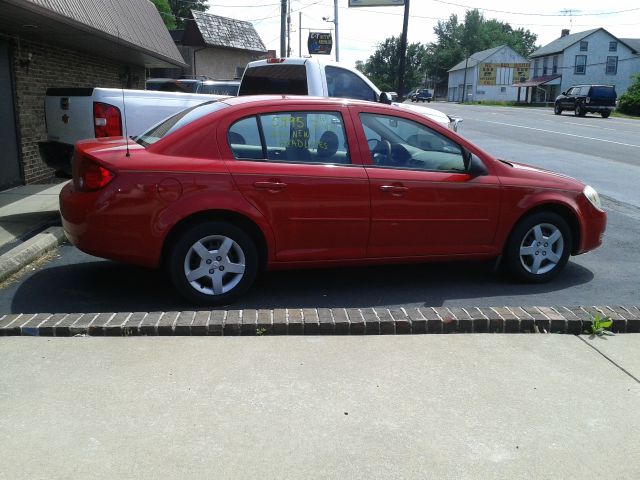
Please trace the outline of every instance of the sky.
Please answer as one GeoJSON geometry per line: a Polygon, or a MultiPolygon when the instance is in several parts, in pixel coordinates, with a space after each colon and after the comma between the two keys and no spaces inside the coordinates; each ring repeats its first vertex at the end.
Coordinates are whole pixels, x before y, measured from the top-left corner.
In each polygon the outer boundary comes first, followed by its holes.
{"type": "MultiPolygon", "coordinates": [[[[408,31],[408,42],[428,43],[436,40],[433,30],[439,20],[447,20],[452,13],[462,20],[466,10],[477,8],[483,13],[486,19],[496,19],[508,23],[514,28],[525,28],[538,35],[537,43],[542,46],[559,37],[562,29],[567,28],[574,33],[594,28],[603,27],[618,38],[640,38],[640,6],[637,0],[612,0],[608,2],[589,0],[568,0],[564,2],[555,0],[540,0],[536,2],[516,2],[508,0],[410,0],[410,17],[408,31]]],[[[358,59],[365,61],[386,38],[401,35],[404,9],[400,6],[348,8],[348,0],[338,0],[338,15],[340,62],[352,67],[358,59]]],[[[251,21],[268,49],[273,49],[280,55],[280,0],[209,0],[209,13],[236,19],[251,21]]],[[[306,45],[309,30],[321,31],[333,28],[334,12],[334,0],[290,0],[291,16],[291,47],[293,56],[299,56],[299,32],[302,32],[302,54],[307,55],[306,45]],[[331,21],[322,21],[325,16],[331,21]]],[[[335,49],[330,58],[334,59],[335,49]]]]}

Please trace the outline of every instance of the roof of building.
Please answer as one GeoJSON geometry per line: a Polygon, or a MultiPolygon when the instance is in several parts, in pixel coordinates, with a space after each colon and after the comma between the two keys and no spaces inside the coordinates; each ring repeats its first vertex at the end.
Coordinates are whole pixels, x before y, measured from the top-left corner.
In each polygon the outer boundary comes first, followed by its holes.
{"type": "Polygon", "coordinates": [[[530,58],[540,57],[563,52],[567,48],[599,30],[604,29],[600,28],[593,29],[563,36],[553,41],[533,52],[530,56],[530,58]]]}
{"type": "Polygon", "coordinates": [[[532,78],[523,82],[519,83],[513,83],[512,86],[523,87],[527,87],[538,86],[549,82],[556,79],[561,78],[561,75],[557,74],[552,74],[550,75],[546,75],[532,78]]]}
{"type": "Polygon", "coordinates": [[[194,10],[191,11],[197,28],[201,35],[205,45],[213,47],[219,47],[237,49],[264,53],[268,51],[254,27],[250,22],[223,17],[194,10]]]}
{"type": "Polygon", "coordinates": [[[634,53],[640,53],[640,39],[634,38],[619,38],[619,40],[628,46],[633,50],[634,50],[634,53]]]}
{"type": "Polygon", "coordinates": [[[31,25],[30,31],[39,37],[53,43],[59,43],[69,47],[149,66],[185,65],[183,60],[154,4],[147,0],[109,0],[107,7],[104,0],[4,0],[3,5],[3,18],[0,22],[0,28],[25,34],[24,25],[31,25]]]}
{"type": "Polygon", "coordinates": [[[510,48],[506,45],[500,45],[500,46],[485,50],[474,53],[468,57],[468,60],[466,59],[460,62],[447,71],[450,72],[465,69],[465,64],[467,68],[471,68],[482,62],[498,51],[505,47],[510,48]]]}

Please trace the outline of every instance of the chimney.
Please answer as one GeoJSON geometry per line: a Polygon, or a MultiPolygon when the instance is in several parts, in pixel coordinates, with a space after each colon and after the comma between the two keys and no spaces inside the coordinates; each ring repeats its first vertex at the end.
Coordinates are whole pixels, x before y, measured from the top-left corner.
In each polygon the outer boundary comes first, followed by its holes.
{"type": "Polygon", "coordinates": [[[562,29],[561,32],[561,38],[566,36],[570,34],[570,30],[568,29],[562,29]]]}

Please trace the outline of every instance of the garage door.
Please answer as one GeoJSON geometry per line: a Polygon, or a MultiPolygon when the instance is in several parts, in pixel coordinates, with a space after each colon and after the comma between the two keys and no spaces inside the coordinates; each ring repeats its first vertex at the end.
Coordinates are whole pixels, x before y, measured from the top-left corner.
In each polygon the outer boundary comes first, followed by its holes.
{"type": "Polygon", "coordinates": [[[6,41],[0,40],[0,120],[0,145],[2,149],[0,156],[0,191],[22,183],[18,154],[15,117],[14,112],[13,94],[10,70],[9,49],[6,41]]]}

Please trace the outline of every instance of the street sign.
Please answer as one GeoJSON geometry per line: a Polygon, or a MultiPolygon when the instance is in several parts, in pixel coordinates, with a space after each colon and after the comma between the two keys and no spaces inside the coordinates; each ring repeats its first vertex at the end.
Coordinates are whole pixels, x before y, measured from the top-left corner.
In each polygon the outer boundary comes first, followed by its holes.
{"type": "Polygon", "coordinates": [[[406,2],[403,0],[349,0],[349,7],[365,7],[388,6],[403,6],[406,2]]]}
{"type": "Polygon", "coordinates": [[[310,32],[308,40],[308,50],[309,54],[320,54],[327,55],[331,54],[333,41],[331,33],[325,32],[310,32]]]}

